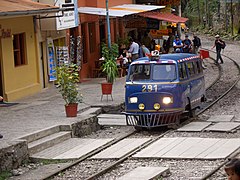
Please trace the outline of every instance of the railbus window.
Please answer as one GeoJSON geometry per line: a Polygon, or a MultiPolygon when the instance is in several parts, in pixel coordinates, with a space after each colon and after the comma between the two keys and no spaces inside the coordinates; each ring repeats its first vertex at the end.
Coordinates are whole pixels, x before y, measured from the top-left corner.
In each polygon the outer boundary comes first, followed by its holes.
{"type": "Polygon", "coordinates": [[[200,59],[196,62],[197,64],[197,69],[198,73],[202,73],[203,69],[202,68],[202,61],[200,59]]]}
{"type": "Polygon", "coordinates": [[[150,79],[150,64],[134,64],[136,65],[132,65],[130,69],[130,73],[129,80],[133,81],[146,80],[150,79]]]}
{"type": "Polygon", "coordinates": [[[187,65],[190,78],[191,77],[195,75],[194,63],[192,62],[188,62],[187,65]]]}
{"type": "Polygon", "coordinates": [[[186,79],[187,77],[187,75],[185,63],[180,63],[178,64],[179,76],[180,80],[186,79]]]}

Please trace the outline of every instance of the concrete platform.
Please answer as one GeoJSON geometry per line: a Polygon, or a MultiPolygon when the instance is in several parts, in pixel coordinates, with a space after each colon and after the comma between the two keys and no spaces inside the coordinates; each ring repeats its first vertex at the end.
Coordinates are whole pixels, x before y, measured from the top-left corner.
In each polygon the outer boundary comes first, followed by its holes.
{"type": "Polygon", "coordinates": [[[128,138],[130,139],[125,139],[117,143],[101,152],[92,157],[91,159],[115,159],[120,158],[127,154],[139,146],[150,140],[150,138],[141,138],[143,139],[137,138],[128,138]]]}
{"type": "Polygon", "coordinates": [[[221,159],[226,158],[232,153],[240,147],[240,138],[230,139],[209,138],[185,137],[178,137],[174,138],[162,138],[156,142],[146,148],[132,157],[143,158],[165,158],[186,159],[221,159]]]}
{"type": "Polygon", "coordinates": [[[232,121],[232,120],[234,117],[234,115],[215,115],[217,116],[212,116],[206,121],[215,122],[228,122],[232,121]]]}
{"type": "Polygon", "coordinates": [[[31,156],[32,158],[43,159],[75,159],[80,158],[80,157],[89,153],[97,148],[99,148],[112,140],[114,139],[92,139],[76,138],[72,138],[70,139],[65,141],[61,143],[44,150],[31,156]]]}
{"type": "Polygon", "coordinates": [[[217,123],[213,125],[206,128],[205,131],[217,131],[230,132],[234,130],[235,129],[240,126],[240,121],[239,123],[235,122],[220,122],[218,123],[217,123]]]}
{"type": "Polygon", "coordinates": [[[194,132],[200,132],[204,129],[210,125],[211,125],[211,122],[192,122],[176,130],[179,131],[194,132]]]}
{"type": "Polygon", "coordinates": [[[128,173],[117,179],[118,180],[144,180],[155,179],[160,178],[161,175],[166,172],[169,171],[169,168],[165,167],[138,167],[128,173]]]}
{"type": "Polygon", "coordinates": [[[97,116],[98,120],[98,123],[101,125],[113,125],[126,126],[126,116],[123,114],[99,114],[101,115],[97,116]]]}

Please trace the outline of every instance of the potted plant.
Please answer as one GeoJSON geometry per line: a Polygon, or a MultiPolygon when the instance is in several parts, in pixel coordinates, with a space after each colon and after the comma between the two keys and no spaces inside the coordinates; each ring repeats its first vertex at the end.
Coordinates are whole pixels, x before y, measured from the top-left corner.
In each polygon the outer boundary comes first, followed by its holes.
{"type": "Polygon", "coordinates": [[[102,64],[101,68],[103,73],[105,73],[106,77],[106,83],[102,83],[102,95],[105,95],[112,94],[112,87],[113,83],[118,75],[118,70],[116,62],[116,60],[115,60],[118,56],[118,45],[114,43],[110,46],[112,47],[110,49],[104,42],[102,45],[102,55],[104,59],[104,61],[102,64]]]}
{"type": "Polygon", "coordinates": [[[75,64],[65,64],[56,68],[56,75],[57,77],[56,84],[59,89],[59,91],[61,94],[65,102],[65,106],[66,114],[67,117],[76,117],[77,115],[77,111],[78,103],[82,102],[82,97],[78,90],[79,74],[79,70],[77,65],[75,64]]]}

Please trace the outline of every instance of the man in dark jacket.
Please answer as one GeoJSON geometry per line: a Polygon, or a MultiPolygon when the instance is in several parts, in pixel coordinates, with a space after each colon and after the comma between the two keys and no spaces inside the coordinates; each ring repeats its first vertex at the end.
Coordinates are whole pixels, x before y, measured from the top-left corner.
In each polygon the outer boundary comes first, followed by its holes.
{"type": "Polygon", "coordinates": [[[221,40],[219,35],[216,35],[215,37],[216,39],[212,48],[212,50],[215,46],[216,47],[216,51],[217,55],[216,59],[215,64],[218,64],[218,60],[220,59],[222,65],[223,61],[223,60],[221,56],[221,51],[222,47],[224,44],[225,43],[221,40]]]}
{"type": "Polygon", "coordinates": [[[199,50],[199,47],[201,47],[201,41],[199,37],[197,37],[194,33],[193,36],[194,37],[192,41],[193,43],[193,52],[194,54],[198,54],[199,50]]]}

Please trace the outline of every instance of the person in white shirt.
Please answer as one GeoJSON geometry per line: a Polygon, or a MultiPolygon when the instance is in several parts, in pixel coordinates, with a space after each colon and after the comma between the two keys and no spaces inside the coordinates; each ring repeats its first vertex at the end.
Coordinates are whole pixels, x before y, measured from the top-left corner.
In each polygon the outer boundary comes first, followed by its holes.
{"type": "Polygon", "coordinates": [[[128,51],[130,54],[131,52],[132,61],[133,61],[139,58],[139,47],[138,43],[134,42],[132,38],[130,38],[130,45],[131,43],[130,48],[128,51]]]}

